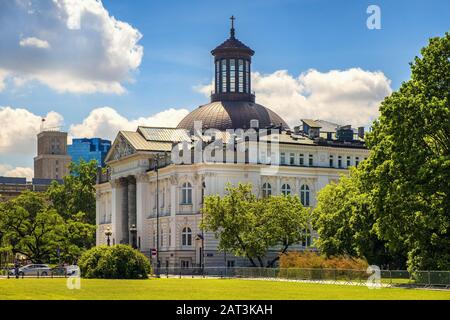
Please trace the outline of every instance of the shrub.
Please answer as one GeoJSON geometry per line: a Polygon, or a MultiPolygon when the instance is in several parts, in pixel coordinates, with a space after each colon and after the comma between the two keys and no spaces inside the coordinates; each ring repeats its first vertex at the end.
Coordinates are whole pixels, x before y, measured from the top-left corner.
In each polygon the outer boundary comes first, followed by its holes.
{"type": "Polygon", "coordinates": [[[368,262],[362,259],[347,256],[327,257],[329,258],[320,255],[314,252],[307,251],[305,252],[291,252],[280,256],[280,262],[279,264],[281,268],[310,268],[333,269],[341,269],[364,270],[368,267],[368,262]]]}
{"type": "Polygon", "coordinates": [[[113,246],[101,246],[95,247],[83,253],[78,262],[83,278],[89,278],[123,279],[147,279],[151,269],[148,259],[145,255],[127,245],[115,245],[113,246]]]}

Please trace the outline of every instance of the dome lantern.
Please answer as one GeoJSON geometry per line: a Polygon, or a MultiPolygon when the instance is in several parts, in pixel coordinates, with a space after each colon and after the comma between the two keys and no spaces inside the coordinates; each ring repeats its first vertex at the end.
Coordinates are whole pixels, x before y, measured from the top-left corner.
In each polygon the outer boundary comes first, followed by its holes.
{"type": "Polygon", "coordinates": [[[234,21],[236,17],[232,16],[231,21],[230,37],[220,45],[210,52],[214,57],[215,73],[214,91],[211,96],[211,102],[220,101],[244,101],[255,102],[255,97],[251,90],[251,57],[255,54],[253,50],[244,44],[235,37],[234,21]]]}

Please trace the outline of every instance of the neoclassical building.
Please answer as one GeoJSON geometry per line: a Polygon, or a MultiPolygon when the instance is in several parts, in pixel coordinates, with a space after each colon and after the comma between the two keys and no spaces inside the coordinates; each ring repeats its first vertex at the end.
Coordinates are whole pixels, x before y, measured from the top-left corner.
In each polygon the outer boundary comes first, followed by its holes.
{"type": "MultiPolygon", "coordinates": [[[[97,190],[97,245],[107,244],[107,229],[111,244],[123,243],[132,245],[148,255],[157,252],[161,267],[192,267],[204,265],[205,267],[242,266],[249,265],[248,261],[217,250],[218,241],[211,232],[202,232],[199,226],[202,218],[201,210],[204,196],[212,194],[224,195],[226,184],[251,183],[257,196],[269,196],[275,194],[298,194],[304,206],[314,208],[317,192],[331,181],[336,181],[341,174],[346,174],[349,167],[357,165],[369,155],[364,143],[364,129],[338,125],[327,121],[306,119],[299,121],[299,125],[291,129],[282,118],[270,109],[255,102],[255,95],[251,88],[251,62],[254,51],[238,40],[232,23],[230,37],[211,52],[214,57],[215,81],[210,103],[200,106],[185,117],[176,128],[149,127],[139,126],[136,131],[120,131],[117,136],[105,160],[109,168],[107,175],[99,175],[97,190]]],[[[295,247],[300,250],[312,246],[316,235],[314,230],[303,230],[309,236],[295,247]]],[[[268,252],[268,257],[278,253],[276,247],[268,252]]],[[[151,260],[156,264],[156,254],[151,260]]]]}

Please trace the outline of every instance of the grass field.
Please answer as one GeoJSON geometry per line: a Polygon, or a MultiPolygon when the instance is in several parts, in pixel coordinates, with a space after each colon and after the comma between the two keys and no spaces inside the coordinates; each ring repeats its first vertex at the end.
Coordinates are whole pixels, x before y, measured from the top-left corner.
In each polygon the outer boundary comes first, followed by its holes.
{"type": "Polygon", "coordinates": [[[387,288],[379,289],[369,289],[364,286],[335,285],[325,284],[313,284],[292,282],[226,279],[163,279],[135,280],[115,280],[81,279],[81,288],[77,290],[69,290],[66,285],[66,279],[0,279],[0,300],[15,299],[33,299],[37,300],[58,299],[108,299],[128,299],[132,300],[147,299],[199,299],[203,300],[212,299],[224,300],[255,299],[355,299],[443,299],[450,300],[450,291],[437,291],[418,289],[387,288]]]}

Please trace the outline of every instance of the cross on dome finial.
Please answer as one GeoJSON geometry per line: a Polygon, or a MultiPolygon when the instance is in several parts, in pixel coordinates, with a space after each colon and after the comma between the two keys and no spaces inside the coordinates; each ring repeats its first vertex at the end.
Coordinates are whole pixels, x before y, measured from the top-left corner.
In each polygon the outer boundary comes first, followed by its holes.
{"type": "Polygon", "coordinates": [[[231,38],[234,38],[235,36],[234,21],[236,19],[233,14],[230,18],[231,22],[231,28],[230,32],[231,38]]]}

